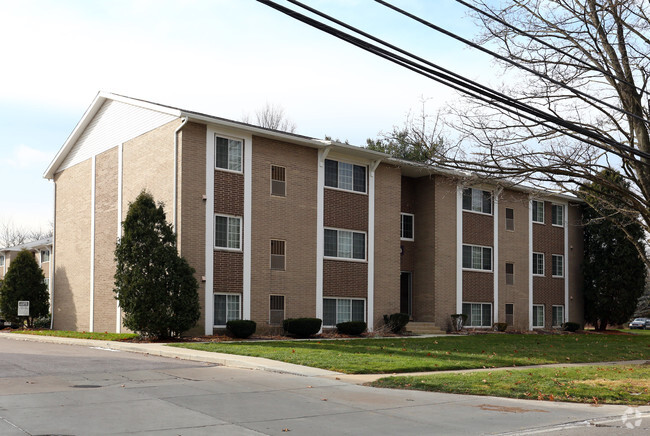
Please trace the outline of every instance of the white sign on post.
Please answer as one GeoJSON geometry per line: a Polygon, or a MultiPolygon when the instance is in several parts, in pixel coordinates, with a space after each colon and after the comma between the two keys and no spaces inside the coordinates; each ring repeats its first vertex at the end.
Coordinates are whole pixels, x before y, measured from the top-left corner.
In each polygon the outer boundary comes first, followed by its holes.
{"type": "Polygon", "coordinates": [[[29,316],[29,301],[18,301],[18,312],[17,316],[29,316]]]}

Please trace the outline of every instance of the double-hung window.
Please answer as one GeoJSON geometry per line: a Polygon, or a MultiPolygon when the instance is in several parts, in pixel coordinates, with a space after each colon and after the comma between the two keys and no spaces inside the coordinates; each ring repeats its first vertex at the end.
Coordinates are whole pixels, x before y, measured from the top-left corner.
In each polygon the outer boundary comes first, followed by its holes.
{"type": "Polygon", "coordinates": [[[533,327],[543,327],[545,326],[544,317],[544,305],[533,305],[533,327]]]}
{"type": "Polygon", "coordinates": [[[463,251],[463,268],[466,269],[488,271],[492,271],[492,247],[486,247],[470,245],[463,245],[462,249],[463,251]]]}
{"type": "Polygon", "coordinates": [[[561,327],[564,322],[564,306],[562,305],[558,305],[556,306],[552,306],[552,326],[555,327],[561,327]]]}
{"type": "Polygon", "coordinates": [[[514,264],[512,263],[505,263],[505,270],[506,276],[505,274],[506,281],[506,285],[514,285],[514,264]]]}
{"type": "Polygon", "coordinates": [[[349,163],[326,159],[325,162],[325,186],[350,191],[364,193],[366,192],[366,167],[349,163]]]}
{"type": "Polygon", "coordinates": [[[323,326],[332,327],[339,323],[353,321],[365,321],[365,300],[361,299],[337,298],[323,298],[323,326]]]}
{"type": "Polygon", "coordinates": [[[271,168],[271,195],[275,196],[286,197],[286,168],[284,167],[272,165],[271,168]]]}
{"type": "Polygon", "coordinates": [[[414,215],[405,213],[401,213],[401,231],[400,235],[402,240],[406,240],[410,241],[414,240],[414,215]]]}
{"type": "Polygon", "coordinates": [[[215,168],[228,170],[238,172],[242,172],[243,141],[239,140],[215,136],[215,168]]]}
{"type": "Polygon", "coordinates": [[[563,227],[564,225],[564,206],[562,205],[553,204],[552,207],[552,225],[555,226],[563,227]]]}
{"type": "Polygon", "coordinates": [[[514,231],[514,209],[510,208],[506,208],[505,211],[505,229],[510,231],[514,231]]]}
{"type": "Polygon", "coordinates": [[[41,250],[40,253],[40,258],[41,264],[50,261],[50,251],[48,250],[41,250]]]}
{"type": "Polygon", "coordinates": [[[241,218],[237,217],[221,215],[215,215],[215,231],[214,244],[215,248],[220,249],[241,250],[241,218]]]}
{"type": "Polygon", "coordinates": [[[271,240],[270,249],[271,249],[270,266],[272,270],[285,270],[285,241],[281,240],[271,240]]]}
{"type": "Polygon", "coordinates": [[[491,303],[462,303],[462,313],[468,316],[464,326],[471,327],[492,327],[492,307],[491,303]]]}
{"type": "Polygon", "coordinates": [[[324,256],[334,258],[366,260],[366,233],[343,230],[331,229],[324,229],[324,256]]]}
{"type": "Polygon", "coordinates": [[[552,257],[552,276],[555,277],[564,277],[564,260],[563,255],[557,255],[553,254],[552,257]]]}
{"type": "Polygon", "coordinates": [[[533,253],[532,267],[532,271],[533,275],[539,276],[543,276],[545,275],[544,268],[545,267],[544,262],[544,254],[542,253],[533,253]]]}
{"type": "Polygon", "coordinates": [[[532,206],[532,221],[535,223],[539,223],[544,224],[544,202],[542,201],[533,200],[531,204],[532,206]]]}
{"type": "Polygon", "coordinates": [[[0,267],[4,266],[5,262],[5,258],[4,255],[0,255],[0,267]]]}
{"type": "Polygon", "coordinates": [[[462,208],[465,210],[487,214],[492,214],[492,195],[490,191],[471,188],[464,188],[463,193],[462,208]]]}
{"type": "Polygon", "coordinates": [[[214,294],[214,326],[225,326],[228,321],[240,319],[240,294],[214,294]]]}

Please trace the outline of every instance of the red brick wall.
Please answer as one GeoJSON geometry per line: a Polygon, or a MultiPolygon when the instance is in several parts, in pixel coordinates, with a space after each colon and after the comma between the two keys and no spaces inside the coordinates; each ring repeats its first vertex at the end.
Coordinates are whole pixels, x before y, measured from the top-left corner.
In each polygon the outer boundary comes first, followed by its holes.
{"type": "Polygon", "coordinates": [[[324,197],[324,223],[325,227],[362,231],[367,231],[368,225],[368,195],[325,188],[324,197]]]}
{"type": "Polygon", "coordinates": [[[323,295],[326,297],[344,297],[367,298],[367,289],[368,265],[364,262],[342,261],[325,259],[323,271],[323,295]]]}

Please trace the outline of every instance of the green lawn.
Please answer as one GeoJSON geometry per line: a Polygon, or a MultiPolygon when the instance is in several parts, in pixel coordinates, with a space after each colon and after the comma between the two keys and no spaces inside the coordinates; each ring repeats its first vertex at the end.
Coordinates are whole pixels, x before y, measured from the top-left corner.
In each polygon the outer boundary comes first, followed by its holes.
{"type": "Polygon", "coordinates": [[[138,334],[126,334],[90,332],[63,331],[53,330],[15,330],[11,333],[23,334],[64,337],[82,339],[107,340],[112,341],[116,341],[138,337],[138,334]]]}
{"type": "Polygon", "coordinates": [[[516,370],[505,369],[467,373],[450,373],[422,376],[404,376],[384,378],[370,384],[376,387],[408,389],[464,394],[485,395],[525,399],[533,399],[568,402],[646,405],[650,403],[650,365],[629,366],[615,365],[617,366],[592,366],[541,368],[516,370]]]}
{"type": "Polygon", "coordinates": [[[559,363],[597,362],[623,360],[650,359],[650,337],[645,335],[587,335],[486,334],[467,336],[452,336],[433,338],[398,338],[341,340],[283,341],[223,343],[180,343],[171,345],[207,351],[260,357],[347,373],[396,373],[463,369],[505,367],[559,363]]]}

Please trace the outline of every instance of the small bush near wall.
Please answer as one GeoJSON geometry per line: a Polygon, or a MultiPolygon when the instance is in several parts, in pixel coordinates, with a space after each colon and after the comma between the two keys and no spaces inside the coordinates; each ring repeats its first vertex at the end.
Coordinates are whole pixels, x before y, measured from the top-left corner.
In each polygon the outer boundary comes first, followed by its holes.
{"type": "Polygon", "coordinates": [[[337,324],[336,325],[338,332],[342,334],[355,335],[359,335],[365,332],[367,328],[366,322],[360,321],[352,321],[348,322],[345,322],[337,324]]]}
{"type": "Polygon", "coordinates": [[[250,337],[256,330],[256,323],[251,320],[232,320],[227,322],[226,327],[227,331],[231,333],[235,337],[244,339],[250,337]]]}
{"type": "Polygon", "coordinates": [[[501,332],[505,332],[507,328],[508,324],[507,323],[503,323],[499,322],[501,323],[495,323],[494,326],[494,330],[501,332]]]}
{"type": "Polygon", "coordinates": [[[579,323],[571,322],[565,322],[562,327],[564,331],[574,332],[580,329],[580,325],[579,323]]]}
{"type": "Polygon", "coordinates": [[[405,313],[396,313],[389,315],[384,315],[384,321],[387,327],[394,333],[400,333],[408,323],[410,319],[409,315],[405,313]]]}
{"type": "Polygon", "coordinates": [[[296,336],[306,338],[318,333],[320,329],[322,324],[322,320],[317,318],[292,318],[283,320],[283,327],[285,331],[296,336]]]}

